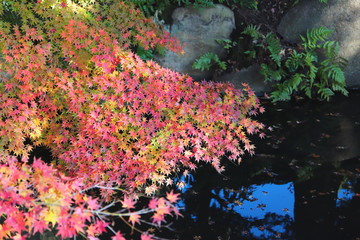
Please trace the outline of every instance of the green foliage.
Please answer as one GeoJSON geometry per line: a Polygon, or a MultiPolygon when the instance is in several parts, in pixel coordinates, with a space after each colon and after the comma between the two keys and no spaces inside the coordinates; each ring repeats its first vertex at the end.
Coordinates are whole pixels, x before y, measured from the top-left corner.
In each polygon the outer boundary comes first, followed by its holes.
{"type": "Polygon", "coordinates": [[[318,27],[320,28],[315,28],[309,31],[307,31],[305,36],[300,36],[300,39],[301,37],[303,47],[307,50],[313,50],[317,48],[321,48],[319,41],[325,41],[334,31],[324,27],[318,27]]]}
{"type": "Polygon", "coordinates": [[[258,26],[250,25],[246,27],[242,33],[246,35],[248,35],[253,39],[254,47],[256,48],[251,50],[244,52],[252,57],[250,58],[256,58],[256,52],[260,50],[265,50],[270,57],[276,64],[278,66],[280,66],[281,60],[281,53],[282,49],[281,44],[279,40],[274,33],[268,33],[267,35],[263,35],[260,31],[260,26],[258,26]]]}
{"type": "Polygon", "coordinates": [[[238,5],[242,8],[257,9],[258,7],[258,1],[256,0],[218,0],[219,3],[225,3],[230,6],[234,5],[238,5]]]}
{"type": "Polygon", "coordinates": [[[261,73],[265,76],[265,81],[274,82],[274,91],[270,94],[274,101],[285,100],[289,100],[293,94],[303,92],[307,97],[312,98],[315,94],[328,101],[335,91],[340,92],[347,96],[348,92],[345,88],[345,77],[343,71],[347,64],[346,60],[338,56],[339,46],[338,42],[327,40],[333,31],[324,27],[315,28],[306,32],[305,36],[300,36],[302,42],[298,51],[294,49],[282,60],[285,50],[281,46],[279,39],[272,33],[265,35],[260,32],[260,28],[255,26],[250,25],[243,30],[243,34],[248,35],[253,39],[253,48],[245,52],[255,59],[259,55],[266,55],[265,60],[261,62],[261,73]]]}
{"type": "Polygon", "coordinates": [[[154,49],[148,49],[146,51],[143,47],[139,46],[138,46],[136,50],[136,54],[143,60],[150,60],[154,59],[155,55],[155,53],[154,49]]]}
{"type": "Polygon", "coordinates": [[[223,46],[223,48],[228,50],[237,45],[237,42],[233,41],[229,39],[219,39],[215,40],[217,43],[223,46]]]}
{"type": "Polygon", "coordinates": [[[252,39],[256,41],[257,40],[263,37],[263,35],[260,31],[260,26],[250,25],[249,25],[243,30],[242,34],[249,35],[252,39]]]}
{"type": "Polygon", "coordinates": [[[280,42],[278,38],[272,33],[270,33],[266,35],[265,38],[266,47],[270,54],[270,58],[280,67],[281,63],[281,53],[282,47],[280,42]]]}
{"type": "Polygon", "coordinates": [[[201,58],[196,59],[192,66],[194,70],[195,69],[203,71],[208,70],[214,65],[214,63],[218,65],[221,69],[225,70],[226,68],[226,64],[225,62],[220,60],[217,54],[209,52],[199,57],[201,58]]]}
{"type": "Polygon", "coordinates": [[[188,0],[130,0],[128,1],[133,3],[143,11],[146,16],[151,16],[155,15],[156,11],[161,13],[165,10],[172,5],[183,6],[192,6],[196,8],[206,8],[213,7],[215,3],[211,0],[192,0],[194,1],[188,0]]]}

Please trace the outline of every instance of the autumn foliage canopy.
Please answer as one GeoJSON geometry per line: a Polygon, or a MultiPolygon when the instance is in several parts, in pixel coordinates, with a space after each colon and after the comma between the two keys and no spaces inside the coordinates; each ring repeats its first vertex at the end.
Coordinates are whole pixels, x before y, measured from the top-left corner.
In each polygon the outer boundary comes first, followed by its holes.
{"type": "MultiPolygon", "coordinates": [[[[113,239],[124,239],[121,233],[112,229],[108,222],[110,216],[120,217],[133,226],[140,225],[141,214],[151,213],[152,224],[158,225],[164,222],[166,215],[179,214],[175,206],[178,196],[172,192],[163,197],[154,197],[160,187],[172,184],[174,175],[185,170],[195,170],[199,162],[208,162],[219,171],[223,170],[220,158],[224,156],[238,162],[246,151],[252,155],[254,148],[247,136],[259,132],[263,126],[249,117],[262,110],[255,95],[247,85],[242,90],[235,90],[231,85],[208,82],[196,82],[188,76],[164,68],[152,61],[142,61],[132,50],[140,45],[145,49],[163,47],[181,53],[181,48],[177,41],[127,1],[53,0],[5,0],[0,3],[1,20],[0,25],[0,212],[0,239],[23,239],[27,236],[52,228],[60,237],[65,238],[82,235],[95,240],[101,233],[109,230],[114,232],[113,239]],[[40,146],[50,149],[53,160],[50,165],[37,158],[29,158],[33,149],[40,146]],[[136,210],[136,199],[144,194],[152,197],[146,209],[136,210]],[[108,213],[108,207],[118,204],[122,210],[108,213]]],[[[141,238],[152,239],[145,229],[141,238]]]]}

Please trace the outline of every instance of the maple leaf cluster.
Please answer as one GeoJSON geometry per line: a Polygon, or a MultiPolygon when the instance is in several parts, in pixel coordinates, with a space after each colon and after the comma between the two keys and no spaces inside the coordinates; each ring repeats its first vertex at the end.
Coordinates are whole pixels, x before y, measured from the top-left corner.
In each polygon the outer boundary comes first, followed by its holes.
{"type": "MultiPolygon", "coordinates": [[[[99,199],[88,196],[84,192],[93,189],[103,187],[99,185],[85,188],[83,179],[66,177],[53,167],[48,165],[39,159],[35,159],[31,165],[27,163],[27,159],[23,158],[21,162],[14,156],[1,155],[0,159],[3,164],[0,164],[0,212],[2,216],[6,216],[5,220],[0,224],[0,239],[24,239],[28,236],[38,232],[42,234],[46,230],[50,230],[50,228],[57,230],[57,235],[63,239],[73,237],[80,234],[94,240],[109,227],[108,215],[120,217],[129,222],[134,226],[140,223],[141,214],[152,213],[153,222],[159,225],[165,222],[165,215],[181,215],[174,204],[178,199],[177,195],[172,192],[168,193],[166,198],[151,199],[148,208],[144,208],[138,211],[128,211],[135,208],[136,200],[126,197],[121,202],[124,209],[115,213],[109,213],[104,210],[116,204],[113,202],[104,207],[99,199]]],[[[115,240],[125,239],[121,233],[117,231],[112,239],[115,240]]],[[[145,231],[142,238],[153,239],[145,231]]]]}
{"type": "MultiPolygon", "coordinates": [[[[171,184],[173,174],[185,169],[195,170],[198,162],[203,161],[211,164],[220,172],[224,170],[220,160],[225,154],[231,160],[240,161],[245,151],[253,155],[254,147],[248,138],[248,134],[258,134],[264,126],[250,117],[262,110],[253,91],[245,84],[243,90],[236,90],[230,84],[206,82],[196,82],[190,77],[164,68],[152,61],[143,61],[130,50],[135,46],[141,46],[145,48],[166,47],[179,52],[180,48],[175,39],[171,38],[168,33],[163,34],[151,19],[147,19],[132,4],[125,1],[116,1],[110,6],[105,0],[97,1],[82,0],[74,1],[49,0],[0,2],[0,14],[11,13],[21,19],[19,25],[4,20],[0,25],[0,48],[2,56],[0,62],[0,151],[7,156],[0,158],[2,177],[0,187],[0,213],[6,216],[5,224],[0,224],[0,228],[7,229],[17,218],[26,219],[14,227],[4,231],[3,238],[20,235],[25,231],[32,233],[46,229],[50,226],[56,227],[62,239],[86,232],[91,238],[108,228],[97,209],[104,209],[96,198],[89,197],[84,189],[97,187],[104,202],[121,203],[131,225],[139,224],[141,215],[145,210],[135,211],[136,195],[142,193],[153,195],[161,186],[171,184]],[[16,164],[15,158],[6,155],[17,155],[27,159],[34,146],[47,146],[55,159],[51,167],[34,160],[33,166],[25,163],[16,164]],[[125,190],[125,197],[119,202],[115,194],[120,187],[125,190]],[[37,209],[38,213],[30,218],[33,209],[37,209]],[[34,229],[34,223],[39,223],[40,228],[34,229]]],[[[152,198],[146,211],[153,213],[152,223],[158,225],[164,222],[166,215],[179,214],[173,205],[179,198],[171,191],[166,198],[152,198]]],[[[123,239],[119,232],[113,238],[123,239]]],[[[111,216],[124,217],[119,213],[111,216]]],[[[151,238],[144,233],[143,238],[151,238]]]]}

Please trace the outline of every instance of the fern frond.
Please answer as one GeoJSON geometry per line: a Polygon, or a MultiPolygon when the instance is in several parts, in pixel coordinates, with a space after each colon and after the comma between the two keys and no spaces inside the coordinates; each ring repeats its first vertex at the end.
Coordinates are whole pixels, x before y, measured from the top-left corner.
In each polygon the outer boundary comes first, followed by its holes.
{"type": "Polygon", "coordinates": [[[325,44],[320,45],[322,46],[320,47],[325,50],[325,53],[328,58],[334,58],[338,55],[339,49],[339,43],[335,41],[327,41],[323,43],[325,44]]]}
{"type": "Polygon", "coordinates": [[[303,80],[303,78],[306,76],[303,74],[298,73],[294,74],[288,82],[288,87],[290,87],[292,91],[296,91],[298,90],[298,86],[300,85],[303,80]]]}
{"type": "Polygon", "coordinates": [[[298,51],[294,50],[289,58],[285,61],[285,65],[288,69],[290,72],[294,72],[300,67],[298,66],[303,66],[303,62],[304,54],[302,53],[298,53],[296,52],[298,51]]]}
{"type": "Polygon", "coordinates": [[[305,93],[305,95],[311,99],[312,97],[312,88],[310,86],[306,86],[304,89],[305,93]]]}
{"type": "Polygon", "coordinates": [[[334,80],[336,82],[345,86],[345,76],[343,71],[339,66],[335,65],[331,65],[323,70],[325,71],[323,72],[327,73],[327,77],[330,79],[334,80]]]}
{"type": "Polygon", "coordinates": [[[333,91],[337,91],[341,93],[346,96],[348,96],[348,92],[349,93],[345,88],[345,87],[340,85],[334,84],[333,83],[331,87],[333,91]]]}
{"type": "Polygon", "coordinates": [[[203,71],[208,70],[213,66],[213,62],[215,62],[221,69],[225,70],[226,68],[226,64],[225,62],[220,60],[217,54],[209,52],[199,57],[201,58],[196,59],[192,66],[194,70],[195,69],[203,71]]]}
{"type": "Polygon", "coordinates": [[[274,86],[278,89],[274,91],[270,95],[273,100],[273,102],[278,101],[290,100],[291,98],[292,91],[291,89],[287,87],[282,84],[277,84],[274,86]]]}
{"type": "Polygon", "coordinates": [[[270,54],[270,58],[276,63],[279,68],[281,64],[281,51],[282,49],[281,44],[278,38],[272,33],[270,33],[266,35],[265,40],[268,45],[267,48],[269,50],[270,54]]]}
{"type": "Polygon", "coordinates": [[[321,41],[325,41],[334,31],[325,27],[320,27],[308,30],[307,31],[305,37],[304,36],[300,36],[300,37],[303,42],[303,44],[304,48],[310,50],[318,48],[317,42],[321,41]]]}
{"type": "Polygon", "coordinates": [[[260,26],[251,25],[247,25],[249,26],[245,27],[244,32],[243,30],[242,34],[248,35],[254,39],[255,40],[257,40],[264,36],[263,35],[260,31],[260,26]]]}
{"type": "Polygon", "coordinates": [[[281,69],[276,70],[272,69],[269,65],[265,64],[261,64],[260,68],[261,66],[260,72],[265,78],[265,82],[278,81],[282,80],[283,76],[285,75],[284,70],[280,68],[281,69]]]}
{"type": "Polygon", "coordinates": [[[330,97],[334,95],[334,92],[329,88],[321,88],[318,90],[318,94],[320,94],[321,98],[325,99],[325,100],[329,101],[330,97]]]}

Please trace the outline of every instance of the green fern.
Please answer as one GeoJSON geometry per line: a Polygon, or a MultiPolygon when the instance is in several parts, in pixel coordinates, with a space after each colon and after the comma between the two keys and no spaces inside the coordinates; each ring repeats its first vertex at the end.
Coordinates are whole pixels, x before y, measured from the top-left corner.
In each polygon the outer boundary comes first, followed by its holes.
{"type": "Polygon", "coordinates": [[[303,43],[302,44],[306,50],[313,50],[317,48],[323,48],[323,46],[321,45],[317,45],[319,41],[321,42],[326,40],[334,31],[325,27],[319,27],[307,31],[305,36],[300,36],[301,39],[303,43]]]}
{"type": "Polygon", "coordinates": [[[302,60],[304,56],[304,54],[302,53],[298,53],[296,52],[298,51],[294,50],[291,56],[285,61],[285,65],[290,72],[292,73],[296,71],[300,66],[303,66],[303,62],[302,60]]]}
{"type": "Polygon", "coordinates": [[[274,69],[267,64],[261,64],[260,72],[265,78],[265,82],[277,81],[281,81],[283,78],[284,77],[284,73],[283,69],[274,69]]]}
{"type": "Polygon", "coordinates": [[[268,33],[265,38],[265,42],[267,43],[267,49],[268,49],[270,53],[270,57],[280,68],[281,62],[281,55],[282,47],[280,42],[278,38],[272,33],[268,33]]]}
{"type": "Polygon", "coordinates": [[[254,38],[254,48],[244,53],[250,53],[254,56],[266,53],[265,61],[261,65],[260,73],[264,76],[266,82],[276,82],[273,84],[274,90],[271,95],[274,101],[289,100],[294,93],[304,92],[310,99],[317,94],[321,98],[327,100],[337,92],[347,95],[344,71],[347,63],[345,59],[338,57],[339,47],[339,43],[335,41],[330,41],[326,39],[334,32],[330,29],[323,27],[308,30],[305,36],[301,36],[303,50],[298,51],[294,50],[286,59],[282,60],[282,47],[279,40],[274,33],[269,33],[265,36],[259,31],[259,27],[250,25],[242,32],[254,38]],[[323,60],[321,62],[318,53],[322,53],[323,60]]]}
{"type": "Polygon", "coordinates": [[[208,70],[216,63],[221,69],[226,70],[226,64],[225,62],[220,60],[217,54],[209,52],[199,57],[201,58],[196,59],[192,66],[193,69],[195,69],[203,71],[208,70]]]}
{"type": "Polygon", "coordinates": [[[237,42],[233,41],[229,39],[216,39],[215,41],[219,44],[223,46],[223,48],[228,50],[237,45],[237,42]]]}
{"type": "Polygon", "coordinates": [[[250,25],[249,25],[243,30],[242,34],[249,35],[252,39],[257,40],[263,37],[263,35],[260,31],[260,26],[250,25]]]}
{"type": "Polygon", "coordinates": [[[329,101],[330,97],[334,95],[334,93],[330,88],[321,86],[319,84],[319,90],[317,91],[318,95],[319,93],[321,98],[326,100],[329,101]]]}

